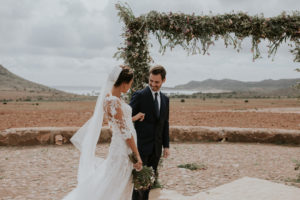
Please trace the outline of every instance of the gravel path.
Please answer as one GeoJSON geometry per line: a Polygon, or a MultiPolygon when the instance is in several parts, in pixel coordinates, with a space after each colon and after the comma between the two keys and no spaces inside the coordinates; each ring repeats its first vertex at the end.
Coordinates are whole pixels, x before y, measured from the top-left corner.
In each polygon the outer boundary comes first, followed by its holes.
{"type": "MultiPolygon", "coordinates": [[[[215,187],[232,181],[245,176],[255,177],[295,186],[300,187],[299,183],[288,182],[288,179],[296,178],[298,172],[294,170],[294,164],[292,160],[300,160],[300,147],[270,145],[231,143],[202,143],[194,144],[190,143],[178,144],[173,143],[171,146],[171,157],[163,161],[163,165],[160,170],[160,176],[161,182],[166,189],[175,190],[185,195],[192,195],[206,189],[215,187]],[[192,162],[207,165],[207,170],[191,171],[186,169],[176,168],[180,164],[192,163],[192,162]]],[[[79,156],[79,152],[71,145],[64,145],[62,146],[43,146],[21,147],[0,147],[0,199],[5,200],[14,199],[19,200],[23,199],[40,200],[60,199],[76,186],[76,176],[79,156]]],[[[103,157],[107,154],[108,148],[108,144],[102,144],[97,147],[97,155],[103,157]]]]}

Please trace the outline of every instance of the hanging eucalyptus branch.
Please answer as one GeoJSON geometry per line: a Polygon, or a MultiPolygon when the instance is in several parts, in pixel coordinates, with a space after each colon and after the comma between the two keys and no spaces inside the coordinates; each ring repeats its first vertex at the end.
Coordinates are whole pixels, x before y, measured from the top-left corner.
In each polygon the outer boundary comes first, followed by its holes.
{"type": "Polygon", "coordinates": [[[261,40],[269,40],[268,51],[269,57],[275,55],[279,46],[284,42],[288,42],[291,49],[291,53],[295,55],[294,62],[300,62],[300,13],[296,11],[289,15],[284,12],[280,16],[265,19],[263,15],[251,16],[241,12],[221,15],[211,15],[195,16],[195,14],[189,15],[181,13],[159,13],[153,10],[147,14],[135,17],[128,4],[122,5],[116,3],[116,7],[119,11],[118,15],[125,24],[124,32],[122,36],[125,40],[123,47],[118,48],[118,51],[115,55],[115,57],[124,59],[124,62],[133,68],[135,72],[135,80],[133,90],[142,88],[147,81],[149,65],[152,59],[149,53],[148,33],[155,35],[160,45],[160,52],[164,53],[168,47],[171,51],[175,46],[179,45],[190,54],[209,54],[208,50],[212,44],[219,39],[223,39],[226,47],[231,46],[239,52],[241,49],[241,42],[249,36],[252,40],[252,46],[251,51],[253,54],[253,60],[257,59],[261,57],[259,47],[261,40]]]}
{"type": "MultiPolygon", "coordinates": [[[[300,82],[298,82],[295,86],[295,88],[300,89],[300,82]]],[[[300,72],[300,69],[298,68],[296,69],[295,70],[295,71],[300,72]]]]}

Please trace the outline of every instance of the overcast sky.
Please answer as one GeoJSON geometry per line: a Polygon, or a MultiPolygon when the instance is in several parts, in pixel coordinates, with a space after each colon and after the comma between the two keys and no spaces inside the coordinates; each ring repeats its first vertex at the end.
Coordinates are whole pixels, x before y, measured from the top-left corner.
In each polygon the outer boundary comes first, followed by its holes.
{"type": "MultiPolygon", "coordinates": [[[[122,41],[121,35],[124,24],[120,22],[114,5],[118,1],[98,0],[1,0],[0,9],[0,63],[10,71],[29,80],[50,86],[64,85],[73,86],[96,86],[101,85],[105,73],[115,65],[123,63],[120,61],[116,61],[113,56],[122,41]]],[[[266,42],[261,45],[263,58],[253,62],[250,50],[250,40],[244,40],[243,45],[243,51],[238,53],[230,47],[226,49],[220,39],[210,50],[210,55],[197,55],[189,56],[180,47],[172,51],[167,51],[165,55],[159,55],[157,41],[150,39],[154,46],[150,50],[156,64],[161,64],[167,68],[167,81],[165,86],[173,86],[189,82],[190,80],[221,79],[226,78],[245,81],[257,81],[265,79],[299,78],[300,74],[294,71],[300,64],[293,62],[293,56],[289,51],[289,46],[283,45],[279,50],[273,62],[267,55],[266,42]]],[[[208,14],[210,10],[215,14],[223,14],[233,11],[244,11],[251,15],[263,13],[267,17],[277,16],[283,11],[300,10],[300,0],[251,0],[153,0],[129,0],[128,2],[136,16],[147,13],[152,10],[163,12],[177,12],[201,14],[208,14]]]]}

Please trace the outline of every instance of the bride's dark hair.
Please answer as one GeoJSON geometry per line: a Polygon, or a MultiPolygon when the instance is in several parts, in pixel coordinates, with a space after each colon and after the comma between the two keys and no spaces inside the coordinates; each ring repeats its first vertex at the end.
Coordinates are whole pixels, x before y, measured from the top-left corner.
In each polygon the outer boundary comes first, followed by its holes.
{"type": "Polygon", "coordinates": [[[125,83],[129,83],[133,78],[133,71],[130,67],[125,65],[124,65],[119,66],[123,69],[122,70],[117,80],[114,85],[116,87],[120,86],[121,84],[125,82],[125,83]]]}

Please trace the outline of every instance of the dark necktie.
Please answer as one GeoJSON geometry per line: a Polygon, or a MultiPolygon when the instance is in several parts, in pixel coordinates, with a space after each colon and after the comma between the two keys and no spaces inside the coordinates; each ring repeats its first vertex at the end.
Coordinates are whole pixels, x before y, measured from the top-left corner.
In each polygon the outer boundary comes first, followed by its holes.
{"type": "Polygon", "coordinates": [[[158,119],[160,115],[159,108],[158,99],[157,98],[158,94],[156,91],[155,96],[155,101],[154,99],[155,108],[156,116],[158,119]]]}

